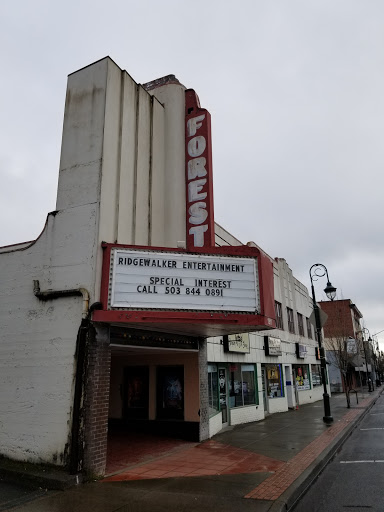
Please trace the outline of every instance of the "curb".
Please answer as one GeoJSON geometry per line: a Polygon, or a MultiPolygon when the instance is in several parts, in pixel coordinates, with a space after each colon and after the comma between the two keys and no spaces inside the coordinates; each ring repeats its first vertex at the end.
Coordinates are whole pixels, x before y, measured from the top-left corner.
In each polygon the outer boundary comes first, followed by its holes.
{"type": "Polygon", "coordinates": [[[12,483],[20,484],[25,486],[34,488],[39,487],[42,489],[57,490],[66,490],[81,483],[82,481],[82,476],[78,474],[74,475],[70,475],[62,471],[52,469],[36,467],[30,464],[16,463],[5,460],[0,460],[0,479],[12,483]]]}
{"type": "Polygon", "coordinates": [[[294,507],[297,502],[305,493],[336,454],[358,425],[364,418],[384,391],[382,389],[366,407],[359,416],[352,421],[343,431],[338,439],[334,440],[300,476],[272,505],[267,512],[288,512],[294,507]]]}

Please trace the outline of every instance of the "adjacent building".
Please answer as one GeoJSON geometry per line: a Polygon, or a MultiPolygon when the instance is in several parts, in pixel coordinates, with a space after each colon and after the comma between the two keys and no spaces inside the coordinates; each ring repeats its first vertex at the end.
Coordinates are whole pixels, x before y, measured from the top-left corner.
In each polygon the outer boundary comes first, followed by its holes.
{"type": "MultiPolygon", "coordinates": [[[[261,420],[268,414],[286,411],[297,408],[301,405],[322,399],[323,389],[319,356],[314,328],[309,319],[313,310],[312,301],[305,286],[294,277],[286,261],[280,257],[273,260],[276,321],[276,329],[260,332],[208,339],[208,372],[210,415],[210,435],[214,435],[226,426],[261,420]]],[[[221,227],[220,234],[227,242],[236,243],[232,236],[225,236],[221,227]]]]}
{"type": "Polygon", "coordinates": [[[320,308],[327,314],[328,318],[324,326],[325,347],[327,356],[331,392],[342,392],[348,389],[355,389],[363,385],[367,385],[368,378],[374,379],[375,375],[372,363],[372,348],[367,341],[369,336],[364,335],[364,329],[361,324],[363,316],[357,306],[349,299],[329,301],[319,301],[320,308]]]}

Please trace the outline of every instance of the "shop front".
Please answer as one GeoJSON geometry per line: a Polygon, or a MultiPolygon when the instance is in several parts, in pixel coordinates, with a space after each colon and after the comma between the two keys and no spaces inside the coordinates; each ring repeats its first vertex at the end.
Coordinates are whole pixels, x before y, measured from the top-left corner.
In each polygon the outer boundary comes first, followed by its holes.
{"type": "Polygon", "coordinates": [[[208,367],[210,430],[210,437],[226,426],[242,423],[248,421],[255,421],[259,415],[249,420],[259,406],[258,381],[257,364],[243,363],[210,363],[208,367]]]}
{"type": "MultiPolygon", "coordinates": [[[[296,405],[308,403],[314,400],[320,400],[322,396],[323,384],[321,373],[321,367],[319,362],[310,363],[308,354],[310,349],[308,346],[297,343],[296,346],[296,356],[299,361],[295,364],[292,364],[292,376],[294,384],[296,405]]],[[[318,360],[318,351],[315,346],[315,361],[318,360]]]]}
{"type": "Polygon", "coordinates": [[[264,407],[266,412],[272,413],[280,409],[282,400],[285,400],[284,396],[283,374],[282,365],[277,363],[262,364],[263,378],[264,379],[263,386],[263,391],[264,407]]]}
{"type": "Polygon", "coordinates": [[[280,362],[282,354],[282,343],[280,338],[267,335],[269,336],[264,336],[264,351],[266,361],[272,361],[262,364],[263,399],[265,412],[270,413],[276,412],[285,407],[285,397],[283,379],[283,368],[280,362]]]}

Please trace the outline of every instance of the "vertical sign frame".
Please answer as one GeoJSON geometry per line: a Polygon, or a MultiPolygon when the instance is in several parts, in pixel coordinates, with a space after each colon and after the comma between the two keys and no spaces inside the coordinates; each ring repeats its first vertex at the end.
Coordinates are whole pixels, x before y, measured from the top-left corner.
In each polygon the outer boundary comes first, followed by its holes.
{"type": "Polygon", "coordinates": [[[192,251],[198,248],[209,248],[215,245],[213,190],[212,161],[211,126],[211,115],[206,109],[202,109],[197,95],[193,89],[187,89],[185,93],[185,129],[186,181],[186,242],[187,250],[192,251]]]}

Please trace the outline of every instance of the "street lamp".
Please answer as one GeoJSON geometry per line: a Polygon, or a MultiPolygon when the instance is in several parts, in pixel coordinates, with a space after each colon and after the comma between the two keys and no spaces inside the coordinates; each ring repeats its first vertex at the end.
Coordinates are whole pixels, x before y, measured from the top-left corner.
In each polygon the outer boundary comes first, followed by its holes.
{"type": "Polygon", "coordinates": [[[369,329],[365,327],[363,327],[361,331],[362,332],[362,336],[363,348],[365,357],[366,367],[366,371],[368,386],[368,392],[370,392],[374,390],[373,382],[370,377],[370,372],[368,372],[368,362],[366,353],[366,349],[364,337],[364,332],[367,331],[369,336],[367,341],[368,341],[369,348],[372,341],[372,340],[369,329]]]}
{"type": "Polygon", "coordinates": [[[316,327],[316,331],[320,354],[321,372],[323,384],[323,390],[324,414],[323,421],[327,424],[333,423],[333,417],[331,416],[330,403],[330,399],[327,388],[326,379],[326,368],[325,351],[322,343],[320,313],[319,306],[317,305],[313,281],[326,275],[327,277],[327,285],[324,291],[329,299],[333,301],[336,295],[336,288],[331,285],[329,278],[327,268],[322,264],[317,263],[317,264],[312,265],[309,272],[311,283],[313,306],[315,315],[316,327]]]}

